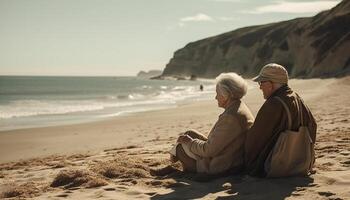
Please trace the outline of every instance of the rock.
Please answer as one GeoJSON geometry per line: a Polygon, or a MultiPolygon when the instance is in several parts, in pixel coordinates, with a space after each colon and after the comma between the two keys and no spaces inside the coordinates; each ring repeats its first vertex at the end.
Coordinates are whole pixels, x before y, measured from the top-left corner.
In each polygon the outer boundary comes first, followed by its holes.
{"type": "Polygon", "coordinates": [[[137,75],[137,77],[141,78],[145,78],[148,79],[154,77],[160,76],[162,73],[162,71],[160,70],[151,70],[147,72],[143,71],[140,71],[137,75]]]}

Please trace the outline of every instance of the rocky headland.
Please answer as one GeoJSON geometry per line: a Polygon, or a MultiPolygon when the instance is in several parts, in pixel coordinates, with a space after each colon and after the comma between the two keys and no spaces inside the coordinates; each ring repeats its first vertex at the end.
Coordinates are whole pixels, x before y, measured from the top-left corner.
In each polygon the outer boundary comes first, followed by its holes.
{"type": "Polygon", "coordinates": [[[350,1],[344,0],[335,7],[330,10],[324,11],[313,17],[301,18],[280,22],[263,25],[242,28],[216,36],[189,43],[183,48],[176,51],[164,70],[162,76],[189,76],[194,75],[198,77],[211,78],[215,77],[222,72],[232,71],[241,74],[246,77],[251,77],[256,75],[264,64],[275,62],[284,65],[287,69],[291,77],[305,78],[318,77],[326,77],[343,76],[349,74],[350,70],[350,1]]]}

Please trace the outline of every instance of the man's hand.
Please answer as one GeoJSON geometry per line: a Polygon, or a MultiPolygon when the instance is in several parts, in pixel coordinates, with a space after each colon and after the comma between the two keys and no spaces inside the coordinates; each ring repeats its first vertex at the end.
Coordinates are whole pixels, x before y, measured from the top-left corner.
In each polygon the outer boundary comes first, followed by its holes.
{"type": "Polygon", "coordinates": [[[193,140],[190,136],[186,135],[183,135],[179,136],[179,137],[177,141],[179,143],[185,144],[189,143],[193,140]]]}

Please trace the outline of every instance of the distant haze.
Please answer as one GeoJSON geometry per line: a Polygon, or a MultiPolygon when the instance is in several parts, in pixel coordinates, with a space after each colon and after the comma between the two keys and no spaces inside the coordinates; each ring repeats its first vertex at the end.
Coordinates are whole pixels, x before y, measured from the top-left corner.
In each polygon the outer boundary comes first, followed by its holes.
{"type": "Polygon", "coordinates": [[[0,75],[50,75],[79,76],[125,76],[136,75],[140,70],[163,69],[176,50],[181,48],[190,42],[236,29],[236,28],[273,22],[314,15],[320,11],[330,9],[341,1],[310,0],[306,1],[294,0],[285,1],[265,0],[126,0],[107,0],[103,1],[93,0],[30,0],[0,0],[0,75]]]}

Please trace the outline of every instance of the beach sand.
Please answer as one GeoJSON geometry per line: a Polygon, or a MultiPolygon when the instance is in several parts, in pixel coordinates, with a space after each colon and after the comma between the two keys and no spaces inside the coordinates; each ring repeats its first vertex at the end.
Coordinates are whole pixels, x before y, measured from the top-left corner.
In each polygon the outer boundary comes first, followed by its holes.
{"type": "MultiPolygon", "coordinates": [[[[245,175],[229,176],[208,180],[208,178],[176,171],[166,176],[159,177],[150,175],[150,169],[160,168],[169,164],[169,150],[179,134],[189,129],[195,129],[204,133],[208,132],[223,110],[217,107],[215,100],[197,102],[181,105],[176,108],[135,114],[97,122],[64,126],[26,129],[0,132],[0,198],[69,199],[254,199],[350,199],[350,125],[349,121],[350,109],[350,77],[338,79],[290,80],[290,86],[299,93],[311,109],[318,123],[317,143],[315,148],[317,160],[315,166],[316,173],[308,177],[298,177],[271,179],[262,179],[245,175]]],[[[255,115],[264,101],[261,92],[257,87],[249,91],[244,100],[255,115]]],[[[174,167],[180,169],[177,163],[174,167]]]]}

